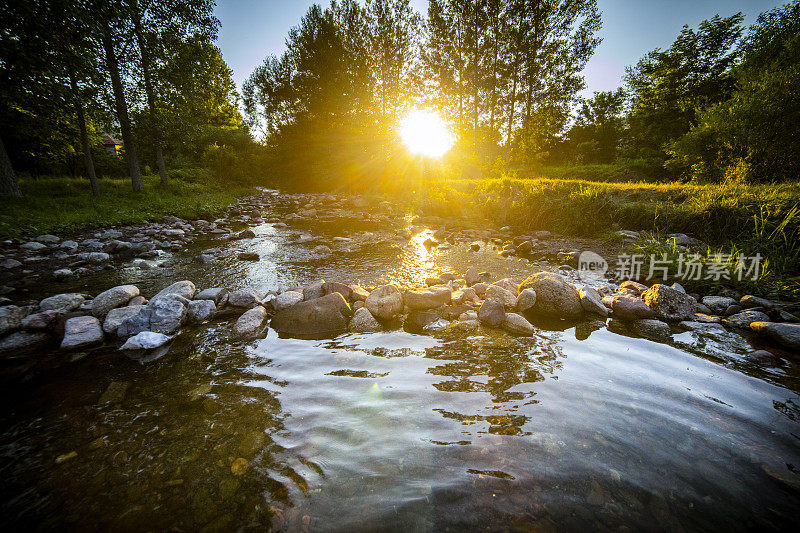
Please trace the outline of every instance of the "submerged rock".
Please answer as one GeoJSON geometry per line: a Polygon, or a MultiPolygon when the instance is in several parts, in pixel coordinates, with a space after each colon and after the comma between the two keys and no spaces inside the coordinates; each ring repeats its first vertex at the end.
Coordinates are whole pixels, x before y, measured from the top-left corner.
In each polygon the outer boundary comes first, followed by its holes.
{"type": "Polygon", "coordinates": [[[769,322],[770,320],[769,316],[759,311],[753,310],[746,310],[729,316],[723,321],[727,324],[731,326],[743,329],[749,329],[751,324],[755,322],[769,322]]]}
{"type": "Polygon", "coordinates": [[[120,350],[147,350],[159,348],[171,340],[172,337],[157,332],[146,331],[138,333],[134,336],[129,338],[120,348],[120,350]]]}
{"type": "Polygon", "coordinates": [[[364,332],[373,332],[382,331],[382,326],[365,306],[356,310],[350,323],[349,328],[351,332],[361,333],[364,332]]]}
{"type": "Polygon", "coordinates": [[[521,315],[514,313],[506,313],[504,321],[502,323],[502,328],[512,334],[516,335],[531,336],[535,330],[534,326],[521,315]]]}
{"type": "Polygon", "coordinates": [[[21,328],[23,318],[28,314],[28,310],[26,308],[13,305],[9,305],[0,307],[0,336],[21,328]]]}
{"type": "Polygon", "coordinates": [[[5,356],[15,356],[22,355],[45,346],[51,341],[51,337],[46,332],[40,331],[18,331],[0,338],[0,355],[5,356]]]}
{"type": "Polygon", "coordinates": [[[291,307],[278,312],[272,320],[271,325],[278,333],[290,336],[304,338],[324,338],[334,336],[347,331],[348,321],[353,314],[352,310],[342,295],[337,292],[309,301],[303,301],[291,307]]]}
{"type": "Polygon", "coordinates": [[[666,341],[671,337],[671,333],[669,325],[662,321],[654,319],[642,319],[631,322],[630,327],[631,331],[635,334],[648,339],[658,341],[666,341]]]}

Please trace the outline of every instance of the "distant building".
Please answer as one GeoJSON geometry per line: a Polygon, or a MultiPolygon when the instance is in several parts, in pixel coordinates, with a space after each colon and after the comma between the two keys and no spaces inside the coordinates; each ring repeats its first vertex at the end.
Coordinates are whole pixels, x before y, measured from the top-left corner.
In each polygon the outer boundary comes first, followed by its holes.
{"type": "Polygon", "coordinates": [[[123,145],[124,144],[110,135],[104,134],[102,137],[105,149],[111,154],[118,155],[123,145]]]}

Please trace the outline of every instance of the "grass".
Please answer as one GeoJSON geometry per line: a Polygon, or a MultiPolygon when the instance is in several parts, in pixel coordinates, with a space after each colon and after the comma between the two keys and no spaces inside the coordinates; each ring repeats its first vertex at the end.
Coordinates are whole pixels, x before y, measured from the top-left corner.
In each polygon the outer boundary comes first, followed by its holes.
{"type": "Polygon", "coordinates": [[[36,180],[22,179],[20,185],[24,196],[20,199],[4,199],[0,214],[0,235],[4,238],[27,238],[46,233],[70,232],[85,228],[144,222],[170,215],[186,218],[201,218],[213,216],[239,197],[253,190],[243,186],[204,182],[191,182],[180,179],[173,179],[165,186],[161,185],[157,176],[144,176],[145,190],[138,193],[132,192],[129,180],[101,179],[101,196],[92,197],[87,180],[62,177],[44,177],[36,180]]]}
{"type": "Polygon", "coordinates": [[[631,183],[545,178],[504,178],[476,180],[429,180],[420,187],[416,201],[419,212],[447,217],[476,214],[521,233],[544,229],[572,236],[605,237],[617,229],[643,230],[662,237],[653,241],[665,248],[654,252],[668,252],[663,236],[670,233],[684,233],[709,243],[709,251],[751,255],[757,252],[767,258],[767,271],[759,284],[761,293],[772,292],[791,297],[800,297],[800,187],[793,183],[758,185],[731,184],[631,183]]]}

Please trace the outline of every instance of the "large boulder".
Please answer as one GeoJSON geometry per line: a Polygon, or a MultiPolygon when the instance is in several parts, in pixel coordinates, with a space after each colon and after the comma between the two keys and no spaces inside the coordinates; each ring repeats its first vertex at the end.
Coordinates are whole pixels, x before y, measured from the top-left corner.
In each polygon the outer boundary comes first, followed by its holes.
{"type": "Polygon", "coordinates": [[[106,316],[103,325],[103,331],[108,334],[115,334],[120,325],[126,320],[138,314],[144,306],[142,305],[133,305],[111,309],[106,316]]]}
{"type": "Polygon", "coordinates": [[[174,283],[158,292],[151,300],[168,295],[176,294],[190,300],[195,296],[196,288],[193,282],[187,280],[183,280],[174,283]]]}
{"type": "Polygon", "coordinates": [[[482,304],[478,310],[478,320],[485,325],[496,328],[501,326],[505,320],[506,313],[502,301],[495,299],[487,299],[482,304]]]}
{"type": "Polygon", "coordinates": [[[381,320],[389,320],[400,314],[403,310],[403,297],[399,290],[393,285],[384,285],[373,290],[367,297],[365,301],[365,306],[376,319],[381,320]]]}
{"type": "Polygon", "coordinates": [[[251,308],[259,304],[264,299],[264,295],[259,291],[253,288],[245,288],[229,293],[228,298],[228,304],[235,307],[246,308],[251,308]]]}
{"type": "Polygon", "coordinates": [[[531,287],[536,293],[536,302],[529,312],[543,316],[572,320],[582,317],[583,310],[579,295],[575,287],[558,274],[550,272],[540,272],[528,278],[519,286],[519,293],[531,287]]]}
{"type": "Polygon", "coordinates": [[[415,290],[407,290],[403,296],[403,301],[408,308],[418,310],[433,309],[450,303],[452,295],[452,290],[446,286],[436,286],[425,289],[415,290]]]}
{"type": "Polygon", "coordinates": [[[626,320],[635,320],[652,318],[654,314],[653,310],[642,300],[638,297],[632,296],[623,292],[615,294],[610,297],[611,307],[614,318],[626,320]]]}
{"type": "Polygon", "coordinates": [[[534,334],[535,327],[522,316],[515,313],[506,313],[504,321],[502,323],[502,328],[508,332],[515,335],[530,336],[534,334]]]}
{"type": "Polygon", "coordinates": [[[650,307],[657,318],[664,320],[678,322],[688,320],[694,315],[695,311],[696,301],[685,293],[671,287],[661,284],[655,284],[641,294],[642,300],[650,307]]]}
{"type": "Polygon", "coordinates": [[[139,289],[133,285],[120,285],[107,290],[99,294],[92,302],[92,315],[101,319],[105,317],[111,309],[125,305],[131,299],[139,295],[139,289]]]}
{"type": "Polygon", "coordinates": [[[381,331],[382,327],[380,324],[366,307],[362,307],[355,311],[353,318],[350,322],[349,329],[352,332],[360,333],[365,332],[374,332],[381,331]]]}
{"type": "Polygon", "coordinates": [[[578,293],[581,305],[585,312],[597,315],[604,317],[608,317],[608,310],[602,302],[602,298],[597,290],[591,287],[585,285],[578,288],[578,293]]]}
{"type": "Polygon", "coordinates": [[[760,334],[767,336],[779,344],[787,348],[800,351],[800,324],[790,323],[755,322],[750,324],[750,328],[760,334]]]}
{"type": "Polygon", "coordinates": [[[64,294],[60,294],[43,299],[40,303],[39,306],[42,311],[52,310],[64,313],[70,312],[80,308],[86,299],[83,295],[76,293],[66,293],[64,294]]]}
{"type": "Polygon", "coordinates": [[[99,321],[97,318],[89,316],[71,317],[66,321],[65,328],[65,334],[61,344],[61,349],[74,349],[83,348],[98,344],[102,342],[104,335],[99,321]]]}
{"type": "Polygon", "coordinates": [[[279,334],[302,338],[322,338],[331,337],[347,331],[348,320],[354,313],[342,295],[337,292],[309,301],[301,302],[291,307],[278,312],[271,321],[271,325],[279,334]]]}
{"type": "Polygon", "coordinates": [[[485,296],[486,299],[496,299],[502,302],[506,310],[511,310],[516,308],[517,304],[517,298],[514,293],[513,293],[502,285],[496,283],[489,286],[486,291],[485,296]]]}
{"type": "Polygon", "coordinates": [[[254,337],[259,336],[264,329],[264,324],[267,318],[267,312],[265,308],[261,306],[256,306],[247,311],[238,318],[234,326],[234,333],[239,336],[248,337],[254,337]]]}

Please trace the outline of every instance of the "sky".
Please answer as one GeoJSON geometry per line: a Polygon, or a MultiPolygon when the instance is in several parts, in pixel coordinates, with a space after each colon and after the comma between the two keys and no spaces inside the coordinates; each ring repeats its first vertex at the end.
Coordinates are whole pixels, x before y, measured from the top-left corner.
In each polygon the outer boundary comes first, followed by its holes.
{"type": "MultiPolygon", "coordinates": [[[[741,11],[745,16],[745,26],[752,24],[759,13],[784,4],[779,0],[597,0],[602,13],[603,27],[599,34],[603,39],[584,71],[586,87],[582,94],[589,95],[595,91],[611,90],[620,86],[626,65],[632,65],[648,51],[658,47],[667,48],[685,24],[696,27],[698,23],[717,14],[725,16],[741,11]]],[[[268,54],[280,55],[285,50],[285,40],[290,27],[297,25],[313,1],[309,0],[278,1],[274,0],[217,0],[216,15],[222,22],[218,42],[224,58],[234,73],[234,80],[240,89],[243,82],[268,54]]],[[[412,0],[412,5],[424,15],[427,10],[428,0],[412,0]]],[[[317,1],[328,6],[329,0],[317,1]]]]}

